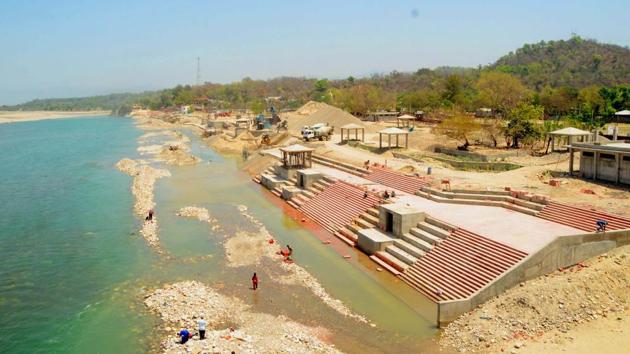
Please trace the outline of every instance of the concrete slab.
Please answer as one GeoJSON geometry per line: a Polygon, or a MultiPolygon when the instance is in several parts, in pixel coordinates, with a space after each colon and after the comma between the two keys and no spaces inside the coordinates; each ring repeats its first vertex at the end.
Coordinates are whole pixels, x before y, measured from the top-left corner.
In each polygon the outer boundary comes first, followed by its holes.
{"type": "MultiPolygon", "coordinates": [[[[440,203],[415,195],[396,190],[397,197],[392,199],[398,203],[403,203],[427,213],[430,216],[510,246],[519,250],[529,253],[535,252],[559,236],[584,233],[583,231],[532,216],[500,207],[465,205],[445,203],[440,203]]],[[[366,186],[370,190],[382,191],[387,190],[391,192],[393,188],[384,186],[354,175],[335,169],[323,166],[317,166],[318,170],[325,174],[354,184],[366,186]]]]}
{"type": "Polygon", "coordinates": [[[366,254],[371,255],[377,252],[385,250],[386,247],[393,244],[394,239],[381,231],[372,227],[371,229],[362,229],[358,230],[358,238],[357,243],[358,247],[366,253],[366,254]]]}

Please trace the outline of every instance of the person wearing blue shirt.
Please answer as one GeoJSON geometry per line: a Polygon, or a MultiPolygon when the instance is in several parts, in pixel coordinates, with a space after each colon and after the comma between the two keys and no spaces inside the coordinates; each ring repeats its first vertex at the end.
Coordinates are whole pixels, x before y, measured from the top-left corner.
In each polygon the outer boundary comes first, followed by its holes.
{"type": "Polygon", "coordinates": [[[186,329],[184,329],[180,331],[178,335],[181,337],[181,344],[184,344],[189,340],[190,336],[190,332],[186,329]]]}

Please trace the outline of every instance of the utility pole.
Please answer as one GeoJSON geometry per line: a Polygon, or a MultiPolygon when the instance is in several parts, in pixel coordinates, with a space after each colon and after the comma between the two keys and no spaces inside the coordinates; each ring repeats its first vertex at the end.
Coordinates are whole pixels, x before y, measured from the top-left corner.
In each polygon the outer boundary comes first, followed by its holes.
{"type": "Polygon", "coordinates": [[[201,85],[201,72],[200,63],[200,59],[201,58],[197,57],[197,62],[196,79],[196,84],[197,86],[201,85]]]}

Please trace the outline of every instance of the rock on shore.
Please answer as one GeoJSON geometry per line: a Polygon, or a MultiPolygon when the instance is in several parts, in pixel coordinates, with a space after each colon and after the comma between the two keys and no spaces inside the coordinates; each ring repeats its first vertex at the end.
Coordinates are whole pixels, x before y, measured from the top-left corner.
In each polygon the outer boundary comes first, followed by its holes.
{"type": "Polygon", "coordinates": [[[240,353],[277,353],[282,352],[307,353],[341,353],[333,346],[319,339],[328,335],[327,331],[320,328],[309,327],[290,320],[282,316],[274,316],[267,314],[251,312],[249,306],[238,299],[224,296],[205,284],[195,281],[186,281],[169,285],[157,290],[145,298],[145,304],[159,315],[165,323],[162,347],[164,353],[229,353],[233,351],[240,353]],[[205,340],[200,340],[196,335],[184,345],[178,344],[176,334],[182,328],[188,328],[192,333],[196,333],[197,321],[202,314],[208,323],[205,340]]]}

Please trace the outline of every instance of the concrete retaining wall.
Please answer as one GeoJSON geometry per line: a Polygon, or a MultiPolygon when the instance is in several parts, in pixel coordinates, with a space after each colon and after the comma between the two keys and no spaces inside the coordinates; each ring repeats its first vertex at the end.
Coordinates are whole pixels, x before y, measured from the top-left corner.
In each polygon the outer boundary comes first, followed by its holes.
{"type": "Polygon", "coordinates": [[[462,314],[471,310],[508,289],[522,282],[551,272],[557,269],[571,266],[620,246],[630,244],[630,229],[600,233],[590,233],[564,236],[560,236],[536,253],[529,256],[509,270],[503,275],[467,299],[451,301],[443,301],[438,303],[438,311],[437,320],[438,326],[443,326],[455,320],[462,314]]]}

